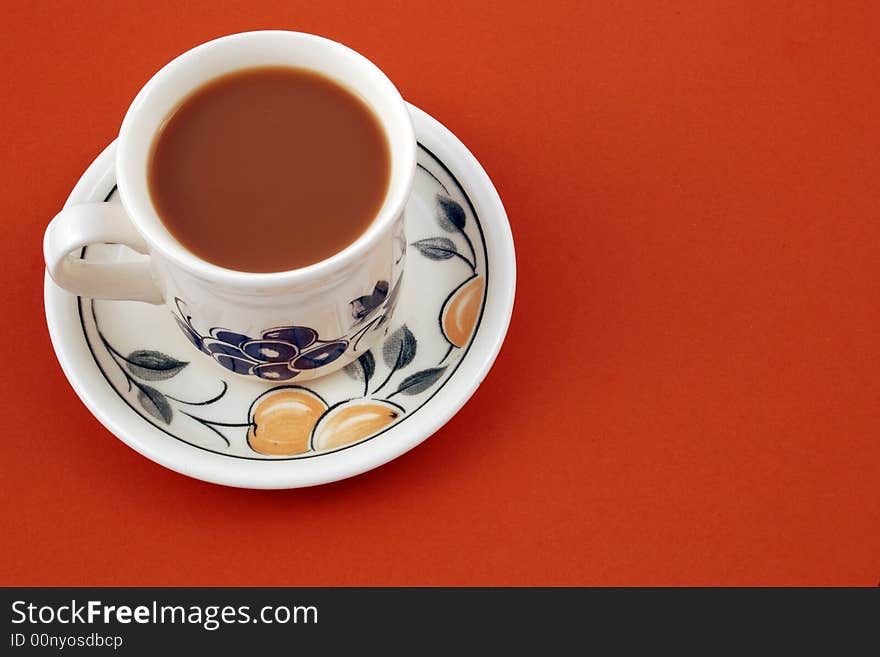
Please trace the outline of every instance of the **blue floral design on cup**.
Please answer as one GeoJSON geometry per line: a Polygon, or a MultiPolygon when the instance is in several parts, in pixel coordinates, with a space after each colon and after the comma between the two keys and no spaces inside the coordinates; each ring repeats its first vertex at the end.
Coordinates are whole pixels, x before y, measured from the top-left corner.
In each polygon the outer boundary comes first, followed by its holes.
{"type": "Polygon", "coordinates": [[[320,341],[316,332],[311,328],[300,326],[283,326],[264,331],[260,338],[253,339],[248,336],[221,329],[213,329],[211,337],[202,338],[203,349],[219,363],[235,373],[255,376],[272,381],[284,381],[292,379],[305,370],[311,370],[332,363],[344,353],[349,345],[347,340],[320,341]]]}
{"type": "Polygon", "coordinates": [[[257,338],[222,328],[213,328],[207,336],[202,335],[192,326],[192,318],[184,312],[182,300],[176,298],[176,304],[182,316],[175,318],[183,333],[196,348],[208,355],[225,368],[237,374],[251,375],[270,381],[288,381],[307,370],[313,370],[332,363],[345,353],[349,344],[348,340],[341,338],[333,340],[320,340],[317,332],[310,327],[292,325],[272,328],[265,331],[257,338]]]}

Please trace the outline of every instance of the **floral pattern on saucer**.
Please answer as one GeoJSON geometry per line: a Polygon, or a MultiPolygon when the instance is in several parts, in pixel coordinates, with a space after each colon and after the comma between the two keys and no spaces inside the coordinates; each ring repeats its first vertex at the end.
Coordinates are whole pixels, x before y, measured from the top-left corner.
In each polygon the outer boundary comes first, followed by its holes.
{"type": "MultiPolygon", "coordinates": [[[[272,328],[252,337],[214,328],[205,335],[193,326],[182,301],[177,304],[180,315],[171,320],[166,309],[129,302],[78,299],[83,332],[97,366],[117,394],[145,420],[175,439],[210,452],[243,459],[296,459],[317,457],[371,440],[415,414],[449,381],[478,332],[487,294],[487,248],[478,215],[461,185],[437,157],[420,144],[415,191],[407,209],[407,236],[417,253],[407,259],[403,285],[378,281],[373,293],[350,302],[357,331],[344,339],[323,341],[311,328],[295,325],[272,328]],[[382,341],[341,370],[303,385],[270,383],[291,381],[299,371],[323,365],[339,357],[364,331],[385,329],[382,341]],[[203,358],[192,358],[183,336],[232,371],[254,373],[267,381],[222,376],[222,371],[203,358]],[[388,312],[374,312],[382,303],[388,309],[401,305],[389,323],[388,312]]],[[[120,247],[89,247],[87,258],[94,252],[120,247]]],[[[111,192],[108,202],[119,202],[111,192]]]]}

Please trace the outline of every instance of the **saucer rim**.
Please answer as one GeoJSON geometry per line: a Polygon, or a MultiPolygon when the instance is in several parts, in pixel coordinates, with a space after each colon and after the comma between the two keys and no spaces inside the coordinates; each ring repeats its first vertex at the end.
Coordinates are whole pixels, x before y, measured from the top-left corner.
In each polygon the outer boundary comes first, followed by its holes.
{"type": "MultiPolygon", "coordinates": [[[[419,108],[407,103],[416,127],[417,139],[428,147],[445,166],[454,166],[458,177],[465,183],[479,214],[491,224],[494,244],[487,241],[487,247],[497,252],[493,257],[495,272],[489,271],[493,292],[486,302],[486,319],[490,318],[489,305],[495,306],[495,325],[476,336],[461,364],[473,363],[472,372],[456,372],[449,386],[450,393],[456,393],[444,409],[441,401],[434,403],[442,412],[432,409],[422,415],[420,422],[410,424],[391,440],[371,441],[339,458],[334,453],[305,461],[250,460],[245,466],[221,455],[201,454],[194,458],[191,446],[171,441],[162,445],[151,438],[141,438],[133,427],[126,427],[127,419],[118,415],[108,399],[109,409],[96,399],[103,392],[89,389],[90,373],[71,362],[77,349],[61,329],[65,313],[63,302],[77,298],[58,288],[46,273],[44,280],[44,299],[46,318],[54,350],[64,373],[76,393],[95,418],[120,440],[149,459],[176,472],[208,482],[235,487],[261,489],[286,489],[323,484],[357,475],[389,462],[426,440],[450,420],[473,395],[491,368],[505,339],[513,309],[516,281],[515,249],[508,219],[499,195],[487,173],[468,149],[448,128],[419,108]]],[[[64,205],[92,196],[114,176],[112,148],[116,141],[110,143],[84,171],[64,205]]]]}

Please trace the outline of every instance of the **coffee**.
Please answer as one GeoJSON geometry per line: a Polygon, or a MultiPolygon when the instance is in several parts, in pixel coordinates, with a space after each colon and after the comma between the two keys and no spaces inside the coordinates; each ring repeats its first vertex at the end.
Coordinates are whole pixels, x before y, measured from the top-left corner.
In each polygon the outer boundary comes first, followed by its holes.
{"type": "Polygon", "coordinates": [[[148,182],[153,203],[167,230],[192,254],[221,267],[250,272],[277,272],[310,265],[341,251],[365,232],[383,203],[390,179],[390,154],[387,139],[376,116],[360,97],[328,78],[307,70],[285,67],[265,67],[240,71],[217,78],[193,92],[173,111],[155,138],[149,163],[148,182]]]}

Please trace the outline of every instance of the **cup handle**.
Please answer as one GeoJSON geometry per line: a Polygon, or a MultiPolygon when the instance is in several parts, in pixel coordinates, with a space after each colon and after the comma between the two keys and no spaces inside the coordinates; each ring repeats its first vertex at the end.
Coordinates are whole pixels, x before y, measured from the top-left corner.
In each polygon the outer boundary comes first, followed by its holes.
{"type": "Polygon", "coordinates": [[[132,224],[121,204],[100,202],[75,205],[65,208],[53,218],[45,232],[43,246],[45,262],[51,278],[61,287],[77,295],[98,299],[135,300],[153,304],[163,304],[163,296],[152,275],[147,245],[132,224]],[[79,258],[82,247],[100,243],[123,244],[144,255],[126,262],[90,262],[79,258]]]}

